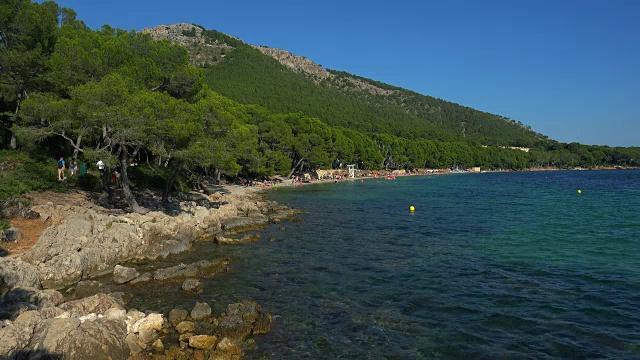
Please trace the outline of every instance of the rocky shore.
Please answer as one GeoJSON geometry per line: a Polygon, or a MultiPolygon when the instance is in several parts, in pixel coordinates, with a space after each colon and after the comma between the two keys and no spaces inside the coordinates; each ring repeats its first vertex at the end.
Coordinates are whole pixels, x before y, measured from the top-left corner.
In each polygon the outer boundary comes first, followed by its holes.
{"type": "Polygon", "coordinates": [[[294,216],[297,211],[265,199],[256,189],[228,186],[208,194],[192,194],[189,200],[176,203],[171,209],[158,207],[144,215],[135,213],[116,213],[90,202],[79,205],[48,202],[34,205],[31,209],[40,216],[39,221],[49,224],[32,247],[20,255],[0,257],[0,358],[35,359],[51,358],[68,359],[111,359],[144,358],[175,359],[184,358],[239,359],[245,350],[255,346],[252,336],[270,330],[271,318],[258,304],[248,301],[230,305],[224,314],[213,316],[207,303],[199,303],[192,309],[174,309],[167,314],[127,309],[129,294],[108,292],[109,285],[94,280],[102,275],[111,274],[110,280],[115,284],[184,280],[182,290],[196,293],[202,289],[199,280],[227,270],[232,259],[216,259],[178,265],[140,274],[136,269],[122,265],[128,262],[159,259],[189,250],[195,241],[210,241],[219,244],[240,244],[259,240],[255,235],[241,235],[244,231],[266,226],[294,216]]]}

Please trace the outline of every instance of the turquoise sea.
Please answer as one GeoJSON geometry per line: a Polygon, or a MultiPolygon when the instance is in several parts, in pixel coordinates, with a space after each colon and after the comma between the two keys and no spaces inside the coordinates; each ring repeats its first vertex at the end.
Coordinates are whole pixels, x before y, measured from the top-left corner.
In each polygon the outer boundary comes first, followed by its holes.
{"type": "Polygon", "coordinates": [[[206,281],[204,294],[186,300],[191,307],[196,301],[207,301],[221,312],[226,304],[248,298],[256,300],[275,317],[272,332],[256,338],[258,349],[247,353],[248,359],[568,359],[640,359],[640,171],[552,171],[536,172],[458,174],[443,176],[420,176],[312,185],[295,188],[282,188],[268,192],[269,198],[306,211],[303,222],[284,222],[260,232],[262,241],[244,246],[215,246],[204,244],[194,252],[201,258],[227,256],[232,258],[231,271],[206,281]]]}

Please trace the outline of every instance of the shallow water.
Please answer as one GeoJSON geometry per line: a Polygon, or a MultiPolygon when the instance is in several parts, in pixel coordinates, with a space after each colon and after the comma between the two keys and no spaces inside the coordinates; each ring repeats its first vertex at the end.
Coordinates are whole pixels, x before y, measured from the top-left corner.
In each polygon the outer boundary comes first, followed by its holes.
{"type": "Polygon", "coordinates": [[[447,176],[404,177],[393,180],[371,180],[278,189],[269,193],[270,198],[307,211],[301,223],[286,222],[261,231],[262,241],[244,246],[221,246],[200,243],[195,250],[169,259],[166,264],[226,256],[232,258],[231,271],[204,281],[206,290],[200,295],[183,295],[177,283],[153,289],[154,296],[143,296],[141,289],[130,305],[166,311],[176,306],[191,308],[196,301],[207,301],[220,313],[228,303],[248,298],[256,300],[275,317],[272,333],[257,338],[258,350],[247,353],[247,358],[299,359],[378,358],[414,359],[423,358],[590,358],[640,358],[640,171],[565,171],[549,172],[459,174],[447,176]],[[408,211],[410,204],[416,207],[414,214],[408,211]]]}

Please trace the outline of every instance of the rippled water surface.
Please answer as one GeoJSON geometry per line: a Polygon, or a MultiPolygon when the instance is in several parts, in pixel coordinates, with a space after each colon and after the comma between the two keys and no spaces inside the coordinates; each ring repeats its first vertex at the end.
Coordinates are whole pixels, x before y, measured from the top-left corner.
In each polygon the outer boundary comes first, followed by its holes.
{"type": "Polygon", "coordinates": [[[640,358],[640,171],[568,171],[556,172],[458,174],[447,176],[404,177],[399,179],[316,185],[270,191],[270,198],[306,211],[303,222],[285,222],[261,232],[262,241],[244,246],[220,246],[205,244],[173,260],[186,262],[223,256],[232,258],[231,271],[205,281],[205,293],[194,297],[180,294],[178,285],[164,289],[146,307],[165,309],[178,305],[189,309],[197,301],[207,301],[221,312],[226,304],[248,298],[258,301],[275,319],[272,332],[257,338],[258,350],[248,353],[248,358],[307,359],[532,358],[640,358]],[[417,210],[409,213],[410,204],[417,210]]]}

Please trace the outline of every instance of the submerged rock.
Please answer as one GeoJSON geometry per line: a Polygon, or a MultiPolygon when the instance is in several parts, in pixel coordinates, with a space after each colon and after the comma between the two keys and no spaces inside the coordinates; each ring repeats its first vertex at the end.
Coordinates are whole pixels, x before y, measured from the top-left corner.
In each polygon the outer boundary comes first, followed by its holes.
{"type": "Polygon", "coordinates": [[[212,275],[224,271],[230,262],[230,259],[223,259],[215,261],[202,260],[188,265],[182,264],[167,268],[156,270],[153,275],[153,279],[159,281],[179,278],[194,277],[212,275]]]}
{"type": "Polygon", "coordinates": [[[145,283],[153,280],[153,273],[149,272],[146,272],[142,274],[129,282],[130,285],[133,285],[145,283]]]}
{"type": "Polygon", "coordinates": [[[125,267],[120,265],[116,265],[113,270],[113,282],[116,284],[122,284],[130,281],[136,278],[140,275],[136,269],[134,268],[125,267]]]}
{"type": "Polygon", "coordinates": [[[193,294],[201,293],[203,290],[203,286],[201,282],[199,280],[191,278],[187,278],[183,283],[182,286],[182,290],[189,293],[195,293],[193,294]]]}
{"type": "Polygon", "coordinates": [[[243,357],[244,353],[240,346],[230,339],[225,336],[218,344],[215,350],[208,359],[222,360],[231,359],[239,359],[243,357]]]}
{"type": "Polygon", "coordinates": [[[260,229],[266,227],[269,223],[269,218],[265,216],[259,217],[234,217],[222,220],[221,223],[221,229],[227,232],[232,233],[236,233],[244,231],[260,229]]]}
{"type": "Polygon", "coordinates": [[[99,281],[85,280],[86,281],[81,281],[76,284],[75,288],[74,297],[78,299],[86,297],[95,295],[99,293],[111,293],[110,289],[105,285],[99,281]]]}
{"type": "Polygon", "coordinates": [[[226,312],[215,319],[213,333],[221,337],[227,337],[236,340],[245,340],[255,329],[260,333],[265,333],[270,329],[271,317],[269,314],[260,314],[261,308],[257,303],[250,301],[243,302],[228,305],[226,312]]]}
{"type": "Polygon", "coordinates": [[[191,318],[195,320],[202,320],[211,316],[211,308],[207,303],[201,302],[196,302],[196,304],[192,310],[190,314],[191,318]]]}
{"type": "Polygon", "coordinates": [[[172,309],[169,314],[168,317],[169,322],[174,326],[175,326],[186,319],[188,315],[188,311],[184,309],[172,309]]]}
{"type": "Polygon", "coordinates": [[[216,235],[214,239],[216,243],[221,244],[227,245],[242,244],[246,244],[258,241],[260,240],[260,235],[254,234],[248,234],[239,239],[228,238],[220,235],[216,235]]]}

